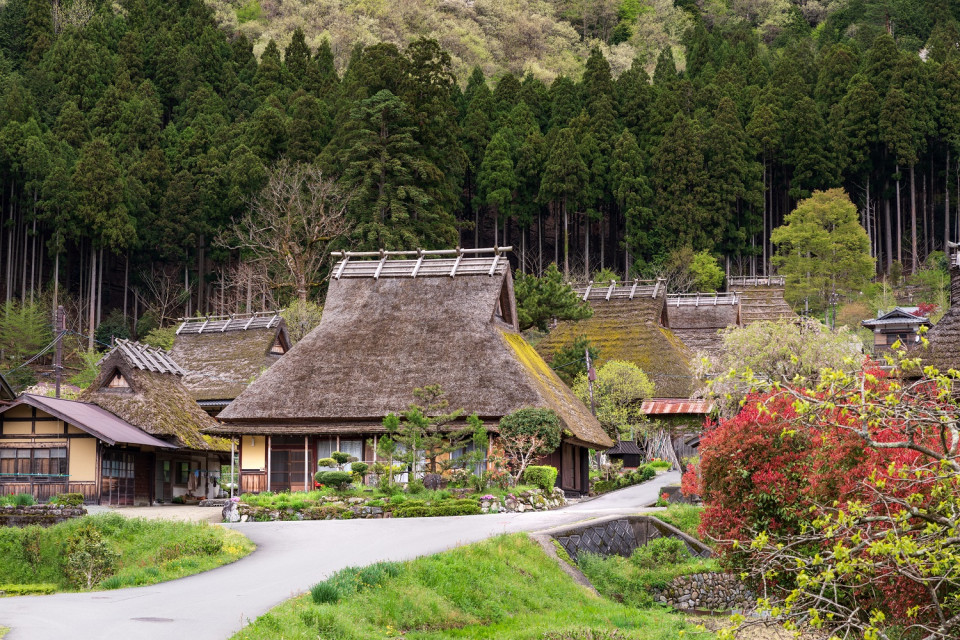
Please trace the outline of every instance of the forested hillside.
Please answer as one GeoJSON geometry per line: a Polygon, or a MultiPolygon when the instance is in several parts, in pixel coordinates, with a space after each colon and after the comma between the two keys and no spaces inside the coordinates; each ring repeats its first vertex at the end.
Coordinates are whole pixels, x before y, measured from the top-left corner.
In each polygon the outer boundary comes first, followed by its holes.
{"type": "MultiPolygon", "coordinates": [[[[348,233],[333,246],[370,249],[514,244],[516,266],[537,273],[554,260],[573,277],[605,267],[624,275],[654,275],[668,256],[682,250],[711,251],[735,273],[768,272],[771,232],[800,199],[819,189],[842,185],[858,205],[881,271],[912,269],[960,229],[960,64],[956,4],[945,0],[850,2],[720,1],[711,3],[646,1],[381,3],[266,6],[240,29],[200,1],[7,0],[0,8],[0,281],[7,302],[67,304],[70,328],[81,333],[101,323],[113,309],[140,322],[138,333],[183,314],[231,312],[283,305],[303,287],[245,249],[217,240],[265,185],[280,159],[322,173],[347,200],[348,233]],[[500,53],[472,57],[439,26],[454,30],[444,12],[459,12],[490,28],[485,45],[500,53]],[[329,24],[369,24],[353,14],[399,21],[396,31],[340,32],[329,24]],[[308,9],[334,22],[303,20],[305,32],[284,33],[308,9]],[[556,22],[550,29],[525,31],[516,25],[539,16],[556,22]],[[275,32],[284,44],[269,39],[259,58],[244,30],[259,38],[275,32]],[[480,63],[461,81],[464,64],[480,63]]],[[[322,269],[305,280],[311,298],[322,291],[322,269]]]]}

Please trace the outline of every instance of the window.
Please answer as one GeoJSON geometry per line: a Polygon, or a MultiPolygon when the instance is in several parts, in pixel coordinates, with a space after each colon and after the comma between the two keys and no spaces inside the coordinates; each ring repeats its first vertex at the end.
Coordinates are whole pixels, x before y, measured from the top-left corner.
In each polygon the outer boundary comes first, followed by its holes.
{"type": "MultiPolygon", "coordinates": [[[[475,451],[475,445],[471,442],[465,446],[451,452],[450,456],[451,460],[458,460],[466,455],[475,451]]],[[[476,464],[473,469],[473,474],[480,475],[486,468],[486,457],[484,460],[476,464]]],[[[460,463],[455,463],[455,467],[462,468],[465,466],[460,463]]]]}
{"type": "Polygon", "coordinates": [[[282,355],[286,353],[287,349],[280,336],[278,335],[271,348],[270,353],[276,355],[282,355]]]}
{"type": "Polygon", "coordinates": [[[177,461],[177,467],[176,484],[183,485],[188,484],[190,471],[189,467],[189,463],[185,461],[177,461]]]}
{"type": "Polygon", "coordinates": [[[58,476],[67,474],[67,453],[65,447],[56,447],[54,448],[38,448],[0,449],[0,475],[7,476],[19,475],[48,476],[58,476]]]}
{"type": "Polygon", "coordinates": [[[129,383],[119,370],[115,370],[113,374],[102,388],[103,390],[118,391],[131,391],[129,383]]]}

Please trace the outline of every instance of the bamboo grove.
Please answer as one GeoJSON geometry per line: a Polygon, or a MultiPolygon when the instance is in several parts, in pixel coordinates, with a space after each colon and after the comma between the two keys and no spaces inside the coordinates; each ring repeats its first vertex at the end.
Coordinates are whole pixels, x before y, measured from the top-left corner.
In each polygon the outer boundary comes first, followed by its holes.
{"type": "Polygon", "coordinates": [[[216,244],[217,235],[244,211],[280,160],[317,166],[347,193],[351,232],[336,242],[352,249],[514,245],[516,267],[538,274],[555,261],[569,279],[607,268],[623,277],[653,274],[671,253],[687,247],[716,255],[731,273],[770,273],[771,234],[799,200],[818,190],[842,186],[857,205],[880,273],[915,270],[927,255],[960,236],[960,32],[956,2],[849,2],[811,21],[795,7],[787,24],[771,35],[745,19],[716,20],[693,2],[677,3],[691,18],[680,47],[665,47],[656,58],[639,58],[616,77],[598,48],[584,62],[582,76],[547,79],[520,73],[455,77],[449,54],[434,40],[360,46],[337,58],[327,41],[312,50],[298,30],[283,48],[272,40],[258,58],[246,37],[220,29],[200,0],[121,0],[115,3],[8,0],[0,6],[0,275],[4,300],[71,299],[82,318],[89,308],[94,324],[112,308],[134,316],[149,310],[160,323],[180,314],[230,312],[285,303],[295,292],[260,278],[243,253],[216,244]]]}

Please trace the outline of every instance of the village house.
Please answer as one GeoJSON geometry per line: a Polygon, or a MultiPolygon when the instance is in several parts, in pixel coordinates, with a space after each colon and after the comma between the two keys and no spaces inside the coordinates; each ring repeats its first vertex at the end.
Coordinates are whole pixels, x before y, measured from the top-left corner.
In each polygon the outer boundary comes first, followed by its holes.
{"type": "Polygon", "coordinates": [[[183,319],[177,330],[170,356],[184,371],[183,384],[197,403],[212,416],[216,416],[254,380],[290,349],[290,340],[284,319],[276,311],[218,317],[200,317],[183,319]]]}
{"type": "Polygon", "coordinates": [[[960,245],[953,243],[949,243],[950,261],[949,271],[950,277],[950,307],[937,323],[925,335],[929,343],[926,349],[922,349],[919,345],[915,345],[916,351],[910,357],[921,357],[923,367],[929,365],[936,367],[944,376],[951,369],[960,370],[960,245]]]}
{"type": "Polygon", "coordinates": [[[566,491],[585,494],[589,489],[588,449],[608,449],[613,443],[593,416],[519,333],[510,264],[500,249],[345,254],[333,269],[321,323],[220,413],[222,423],[207,432],[239,438],[241,492],[309,488],[319,460],[338,450],[369,463],[376,462],[376,442],[385,432],[382,419],[389,414],[403,412],[414,400],[413,389],[440,384],[451,407],[477,414],[494,434],[490,447],[496,447],[496,427],[503,416],[525,407],[551,408],[559,415],[564,432],[562,445],[547,461],[559,469],[558,485],[566,491]]]}
{"type": "Polygon", "coordinates": [[[861,325],[873,332],[873,353],[876,355],[892,349],[893,345],[899,342],[903,348],[908,348],[920,341],[920,327],[931,327],[931,321],[923,314],[918,307],[902,307],[898,306],[887,312],[878,312],[877,317],[862,321],[861,325]]]}
{"type": "Polygon", "coordinates": [[[689,350],[698,355],[719,356],[723,349],[722,331],[730,327],[742,326],[741,313],[740,294],[735,293],[705,293],[671,294],[666,296],[662,318],[662,325],[673,332],[689,350]]]}
{"type": "Polygon", "coordinates": [[[785,300],[785,278],[781,276],[729,276],[727,280],[727,292],[737,294],[740,299],[742,324],[746,326],[761,321],[793,320],[799,317],[785,300]]]}
{"type": "Polygon", "coordinates": [[[143,505],[180,496],[207,497],[219,494],[220,465],[228,460],[230,441],[201,434],[200,429],[213,426],[216,422],[200,409],[181,384],[182,369],[163,351],[121,339],[100,362],[100,375],[77,401],[25,394],[0,410],[0,493],[31,493],[39,502],[59,493],[82,493],[87,503],[118,505],[143,505]]]}
{"type": "Polygon", "coordinates": [[[634,363],[654,382],[656,395],[671,397],[689,396],[698,385],[691,366],[694,354],[664,322],[666,292],[663,280],[653,281],[631,281],[598,285],[592,284],[575,286],[574,291],[591,306],[594,315],[581,321],[562,321],[537,344],[537,350],[545,358],[551,361],[556,351],[572,343],[577,338],[584,335],[599,352],[598,365],[610,360],[620,360],[634,363]]]}

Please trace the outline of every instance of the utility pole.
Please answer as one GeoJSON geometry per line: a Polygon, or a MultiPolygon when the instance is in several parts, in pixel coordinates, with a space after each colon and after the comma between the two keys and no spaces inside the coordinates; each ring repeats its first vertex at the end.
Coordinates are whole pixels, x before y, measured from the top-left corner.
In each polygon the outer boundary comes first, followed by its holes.
{"type": "Polygon", "coordinates": [[[58,305],[56,313],[56,328],[57,338],[55,350],[55,364],[54,362],[56,384],[55,391],[55,397],[60,398],[61,392],[62,370],[62,341],[65,328],[64,327],[65,322],[63,305],[58,305]]]}

